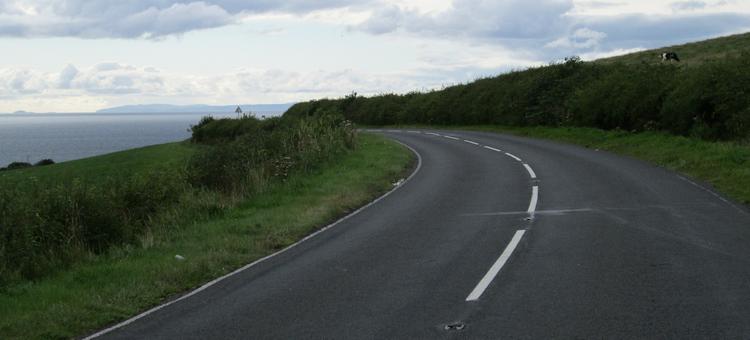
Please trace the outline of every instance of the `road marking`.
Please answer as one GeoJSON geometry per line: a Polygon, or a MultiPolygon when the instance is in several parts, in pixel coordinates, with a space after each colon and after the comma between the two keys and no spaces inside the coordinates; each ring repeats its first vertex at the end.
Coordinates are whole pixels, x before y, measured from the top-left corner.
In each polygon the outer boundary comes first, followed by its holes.
{"type": "Polygon", "coordinates": [[[531,178],[532,179],[536,179],[537,177],[535,173],[531,167],[527,164],[524,163],[523,166],[525,167],[529,174],[531,178]]]}
{"type": "Polygon", "coordinates": [[[532,196],[530,202],[530,204],[527,211],[528,213],[533,215],[536,210],[538,199],[539,191],[539,187],[537,186],[533,186],[532,189],[532,196]]]}
{"type": "Polygon", "coordinates": [[[506,263],[524,235],[525,230],[517,230],[510,242],[496,261],[485,275],[479,282],[466,299],[466,301],[477,301],[499,272],[506,263]]]}
{"type": "Polygon", "coordinates": [[[748,212],[740,208],[728,200],[718,194],[703,186],[687,178],[680,175],[676,175],[676,177],[702,190],[706,192],[720,200],[736,210],[748,216],[748,212]]]}
{"type": "Polygon", "coordinates": [[[413,152],[417,157],[417,165],[415,170],[403,181],[401,185],[395,187],[391,190],[367,204],[334,222],[305,237],[281,250],[257,260],[225,275],[213,280],[186,294],[176,299],[157,306],[108,328],[104,329],[82,339],[87,340],[94,339],[130,324],[140,319],[171,305],[191,297],[230,277],[238,274],[257,265],[294,248],[304,242],[332,228],[356,215],[362,211],[379,202],[389,196],[408,182],[421,170],[422,164],[422,157],[420,153],[408,145],[397,140],[394,141],[404,146],[413,152]]]}
{"type": "Polygon", "coordinates": [[[506,152],[505,155],[506,155],[520,162],[522,162],[522,160],[518,157],[512,154],[506,152]]]}
{"type": "Polygon", "coordinates": [[[421,133],[421,131],[417,131],[411,130],[406,132],[410,133],[421,133]]]}
{"type": "Polygon", "coordinates": [[[436,133],[430,132],[426,132],[426,134],[436,136],[441,136],[441,135],[436,133]]]}
{"type": "Polygon", "coordinates": [[[465,142],[470,144],[477,145],[478,147],[479,143],[473,141],[467,140],[462,140],[465,142]]]}
{"type": "Polygon", "coordinates": [[[453,136],[445,135],[443,137],[454,140],[461,140],[458,138],[453,136]]]}
{"type": "MultiPolygon", "coordinates": [[[[574,213],[596,212],[598,211],[590,208],[583,208],[579,209],[565,209],[543,210],[539,210],[535,211],[535,214],[542,215],[562,215],[574,213]]],[[[461,214],[458,216],[473,217],[496,216],[527,215],[529,211],[509,211],[505,212],[499,212],[477,213],[471,213],[461,214]]],[[[601,210],[607,210],[606,208],[601,210]]]]}
{"type": "Polygon", "coordinates": [[[503,151],[489,146],[484,146],[484,148],[498,152],[502,152],[503,151]]]}

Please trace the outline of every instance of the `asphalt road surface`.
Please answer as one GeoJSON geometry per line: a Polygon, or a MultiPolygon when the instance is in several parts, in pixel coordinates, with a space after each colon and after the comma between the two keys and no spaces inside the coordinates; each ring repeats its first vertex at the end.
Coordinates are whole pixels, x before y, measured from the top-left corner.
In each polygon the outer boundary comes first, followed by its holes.
{"type": "Polygon", "coordinates": [[[387,197],[282,253],[233,274],[181,300],[96,335],[114,339],[270,339],[467,338],[750,338],[750,212],[713,192],[670,171],[637,160],[585,148],[499,134],[458,131],[381,130],[384,134],[409,146],[421,156],[420,168],[387,197]]]}

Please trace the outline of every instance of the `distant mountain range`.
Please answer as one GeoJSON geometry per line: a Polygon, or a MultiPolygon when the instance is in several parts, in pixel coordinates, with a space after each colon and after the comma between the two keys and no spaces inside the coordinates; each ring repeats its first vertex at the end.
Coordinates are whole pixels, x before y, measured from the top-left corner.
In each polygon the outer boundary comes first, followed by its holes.
{"type": "MultiPolygon", "coordinates": [[[[99,110],[95,113],[234,113],[238,105],[225,105],[221,106],[209,105],[181,105],[159,104],[151,104],[147,105],[131,105],[121,106],[99,110]]],[[[295,103],[286,103],[284,104],[253,104],[239,105],[244,112],[278,112],[283,113],[295,103]]]]}

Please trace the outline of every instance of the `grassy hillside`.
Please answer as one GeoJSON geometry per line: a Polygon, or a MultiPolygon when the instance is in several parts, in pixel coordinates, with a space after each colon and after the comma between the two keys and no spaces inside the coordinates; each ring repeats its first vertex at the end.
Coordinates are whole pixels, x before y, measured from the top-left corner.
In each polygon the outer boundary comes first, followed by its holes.
{"type": "Polygon", "coordinates": [[[58,163],[53,165],[34,167],[0,172],[0,183],[17,183],[33,178],[39,181],[50,183],[66,182],[78,179],[90,182],[101,182],[113,178],[125,178],[162,169],[178,169],[185,166],[189,158],[200,146],[185,142],[178,142],[144,147],[72,161],[58,163]]]}
{"type": "Polygon", "coordinates": [[[701,64],[707,61],[739,57],[744,53],[750,52],[750,33],[746,33],[679,45],[671,46],[603,59],[598,60],[599,63],[615,63],[638,64],[642,63],[653,64],[661,63],[660,53],[671,51],[676,52],[681,60],[680,65],[692,65],[701,64]]]}

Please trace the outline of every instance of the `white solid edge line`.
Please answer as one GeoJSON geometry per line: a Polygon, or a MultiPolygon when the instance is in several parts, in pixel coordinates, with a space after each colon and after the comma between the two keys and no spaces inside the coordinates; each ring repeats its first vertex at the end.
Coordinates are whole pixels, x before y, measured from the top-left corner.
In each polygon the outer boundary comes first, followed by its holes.
{"type": "Polygon", "coordinates": [[[520,162],[523,161],[520,158],[510,153],[505,152],[507,153],[504,154],[520,162]]]}
{"type": "Polygon", "coordinates": [[[505,265],[522,238],[526,230],[517,230],[513,237],[500,256],[485,275],[479,282],[466,299],[466,301],[477,301],[489,285],[494,279],[502,268],[505,265]]]}
{"type": "Polygon", "coordinates": [[[498,152],[502,152],[503,151],[489,146],[484,146],[484,148],[494,151],[498,152]]]}
{"type": "Polygon", "coordinates": [[[225,279],[235,275],[285,252],[314,237],[330,229],[356,215],[362,211],[384,199],[400,188],[414,177],[420,170],[422,166],[422,157],[415,149],[397,140],[393,140],[412,151],[417,157],[418,162],[416,168],[407,179],[402,182],[402,184],[396,187],[362,207],[334,222],[328,225],[275,253],[266,256],[225,275],[213,280],[190,292],[176,299],[152,308],[144,312],[110,327],[83,338],[83,340],[93,339],[130,324],[142,318],[171,305],[191,297],[225,279]]]}
{"type": "Polygon", "coordinates": [[[527,164],[524,163],[523,166],[525,167],[529,174],[532,179],[536,179],[537,177],[535,173],[531,167],[527,164]]]}
{"type": "Polygon", "coordinates": [[[461,140],[458,138],[453,136],[445,135],[443,137],[454,140],[461,140]]]}
{"type": "Polygon", "coordinates": [[[533,214],[536,210],[538,199],[539,191],[539,187],[537,186],[533,186],[532,189],[532,196],[530,202],[530,204],[527,211],[528,213],[533,214]]]}
{"type": "Polygon", "coordinates": [[[676,175],[676,177],[704,191],[720,200],[737,211],[746,215],[750,215],[748,212],[742,209],[727,199],[707,188],[685,177],[680,175],[676,175]]]}
{"type": "Polygon", "coordinates": [[[470,144],[477,145],[478,147],[479,143],[469,140],[462,140],[465,142],[470,144]]]}

